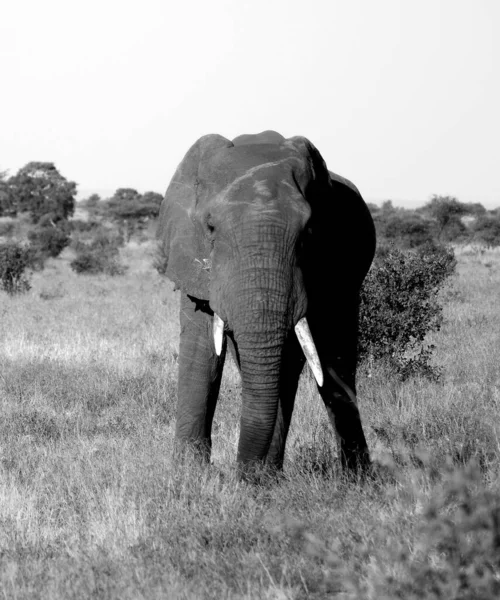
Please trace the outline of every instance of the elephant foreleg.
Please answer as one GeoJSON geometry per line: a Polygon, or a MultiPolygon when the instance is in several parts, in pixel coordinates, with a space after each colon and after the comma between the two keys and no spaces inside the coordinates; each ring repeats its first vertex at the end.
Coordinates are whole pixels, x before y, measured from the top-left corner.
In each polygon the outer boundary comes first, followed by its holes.
{"type": "Polygon", "coordinates": [[[351,471],[365,470],[370,464],[369,452],[362,425],[356,397],[354,391],[342,380],[333,367],[327,364],[323,364],[324,378],[324,385],[318,389],[323,400],[330,420],[337,434],[342,465],[344,469],[346,468],[351,471]]]}
{"type": "Polygon", "coordinates": [[[220,356],[216,354],[213,338],[213,316],[204,311],[187,295],[183,294],[181,298],[180,317],[181,332],[180,337],[177,416],[176,423],[176,441],[182,445],[187,443],[193,446],[206,461],[210,460],[212,423],[220,387],[226,348],[225,341],[220,356]]]}

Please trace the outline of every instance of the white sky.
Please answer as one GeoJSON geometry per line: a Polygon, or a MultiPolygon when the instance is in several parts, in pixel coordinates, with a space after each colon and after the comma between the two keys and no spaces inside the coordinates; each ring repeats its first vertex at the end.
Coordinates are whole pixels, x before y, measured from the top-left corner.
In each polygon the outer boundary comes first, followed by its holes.
{"type": "Polygon", "coordinates": [[[478,201],[489,207],[500,206],[500,0],[140,0],[6,0],[0,10],[0,169],[13,173],[30,160],[53,161],[64,176],[77,182],[81,193],[114,191],[118,186],[164,192],[175,169],[190,145],[201,135],[215,132],[229,137],[273,128],[286,136],[305,135],[319,148],[329,168],[353,180],[368,201],[390,199],[399,205],[423,204],[433,194],[453,194],[463,201],[478,201]]]}

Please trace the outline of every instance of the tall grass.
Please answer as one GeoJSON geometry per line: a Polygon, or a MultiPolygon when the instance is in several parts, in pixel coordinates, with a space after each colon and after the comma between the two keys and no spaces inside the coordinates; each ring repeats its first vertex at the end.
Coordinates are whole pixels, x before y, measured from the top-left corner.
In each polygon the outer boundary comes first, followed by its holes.
{"type": "Polygon", "coordinates": [[[444,366],[443,380],[437,384],[415,379],[402,383],[375,369],[360,368],[358,391],[366,432],[380,474],[370,482],[346,482],[339,472],[331,429],[309,373],[303,374],[288,443],[284,475],[256,488],[237,481],[234,469],[239,422],[239,378],[231,362],[226,367],[214,427],[213,466],[202,467],[188,458],[180,465],[172,461],[178,334],[178,297],[152,267],[152,245],[131,243],[121,253],[129,269],[122,277],[76,275],[69,267],[69,249],[33,276],[31,292],[19,297],[0,296],[0,598],[329,598],[497,598],[500,594],[499,471],[500,357],[500,254],[488,251],[460,253],[457,281],[446,293],[446,325],[433,341],[437,346],[436,362],[444,366]]]}

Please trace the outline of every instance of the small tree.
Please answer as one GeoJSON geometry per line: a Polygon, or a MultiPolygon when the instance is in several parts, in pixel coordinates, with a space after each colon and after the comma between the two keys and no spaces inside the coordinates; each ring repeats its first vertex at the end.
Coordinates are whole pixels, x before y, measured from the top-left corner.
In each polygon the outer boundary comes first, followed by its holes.
{"type": "Polygon", "coordinates": [[[120,224],[126,231],[127,238],[136,230],[142,228],[147,221],[158,216],[161,203],[163,198],[159,193],[153,192],[147,192],[142,195],[133,188],[119,188],[109,200],[105,201],[101,204],[100,211],[103,216],[120,224]]]}
{"type": "Polygon", "coordinates": [[[492,247],[500,246],[500,215],[493,215],[485,214],[485,215],[478,217],[472,226],[472,232],[473,240],[480,242],[492,247]]]}
{"type": "Polygon", "coordinates": [[[423,207],[422,211],[427,213],[436,221],[437,229],[437,240],[445,239],[450,242],[463,234],[466,229],[460,219],[460,217],[468,213],[467,207],[456,198],[451,196],[445,196],[433,195],[430,201],[423,207]]]}
{"type": "Polygon", "coordinates": [[[155,192],[147,192],[141,196],[136,190],[131,188],[119,188],[115,193],[106,203],[106,211],[110,218],[119,221],[130,220],[136,222],[146,218],[155,218],[158,216],[161,203],[163,199],[161,195],[155,192]]]}
{"type": "Polygon", "coordinates": [[[478,202],[474,203],[463,203],[464,208],[467,214],[469,215],[478,217],[486,214],[487,212],[486,208],[481,204],[481,203],[478,202]]]}
{"type": "Polygon", "coordinates": [[[42,217],[47,216],[55,223],[61,220],[65,220],[73,214],[74,210],[76,190],[76,183],[69,181],[60,174],[53,163],[45,162],[30,162],[19,170],[17,174],[7,181],[13,197],[17,212],[29,212],[34,223],[38,223],[42,217]]]}
{"type": "Polygon", "coordinates": [[[429,245],[420,247],[417,251],[403,251],[393,247],[379,253],[362,286],[360,297],[360,318],[358,352],[361,360],[368,358],[385,361],[404,378],[414,374],[419,374],[434,378],[438,377],[440,370],[431,365],[430,361],[434,347],[425,343],[425,338],[428,333],[439,330],[443,320],[443,310],[439,298],[439,293],[448,277],[454,273],[456,262],[453,251],[442,246],[429,245]]]}
{"type": "Polygon", "coordinates": [[[30,289],[29,279],[25,272],[30,265],[32,259],[30,249],[14,242],[8,242],[10,243],[0,244],[0,287],[10,295],[26,292],[30,289]]]}
{"type": "Polygon", "coordinates": [[[381,232],[382,236],[387,240],[394,243],[403,248],[412,248],[417,247],[432,241],[432,226],[429,220],[422,217],[413,211],[407,210],[401,210],[390,215],[387,220],[383,223],[384,226],[381,232]]]}
{"type": "Polygon", "coordinates": [[[0,216],[16,216],[16,210],[12,192],[7,179],[7,172],[3,171],[4,172],[0,171],[0,216]]]}
{"type": "Polygon", "coordinates": [[[68,233],[61,228],[54,226],[45,226],[43,227],[38,227],[28,232],[28,238],[33,247],[35,247],[42,255],[56,258],[70,242],[70,237],[68,233]]]}
{"type": "Polygon", "coordinates": [[[382,204],[380,209],[383,214],[387,216],[388,215],[393,213],[397,210],[394,206],[392,200],[385,200],[382,204]]]}
{"type": "Polygon", "coordinates": [[[76,253],[75,259],[70,263],[70,267],[78,274],[93,274],[104,273],[112,276],[125,274],[126,268],[119,260],[119,247],[123,241],[120,237],[109,232],[101,231],[94,238],[90,244],[81,242],[77,242],[74,246],[76,253]]]}
{"type": "Polygon", "coordinates": [[[94,193],[89,196],[85,199],[81,201],[81,205],[84,206],[89,209],[92,209],[98,206],[99,202],[101,202],[101,198],[99,194],[94,193]]]}
{"type": "Polygon", "coordinates": [[[94,219],[99,213],[101,208],[102,200],[99,194],[94,193],[83,199],[84,200],[79,201],[78,206],[86,210],[88,214],[90,219],[94,219]]]}

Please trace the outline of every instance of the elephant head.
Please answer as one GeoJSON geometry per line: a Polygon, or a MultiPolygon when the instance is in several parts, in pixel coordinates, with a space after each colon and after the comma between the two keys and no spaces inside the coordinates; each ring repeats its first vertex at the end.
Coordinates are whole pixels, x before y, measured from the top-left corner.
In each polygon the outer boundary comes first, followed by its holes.
{"type": "Polygon", "coordinates": [[[190,148],[174,175],[161,207],[158,234],[166,261],[166,275],[182,290],[177,424],[176,435],[180,441],[194,443],[208,457],[211,445],[211,428],[228,339],[242,377],[242,409],[238,461],[243,466],[262,461],[281,468],[299,375],[307,357],[331,420],[337,432],[344,465],[355,467],[370,462],[355,396],[358,291],[373,257],[375,243],[374,226],[367,208],[354,184],[328,171],[319,151],[304,137],[286,138],[275,132],[269,131],[256,135],[242,135],[231,142],[218,134],[203,136],[190,148]]]}

